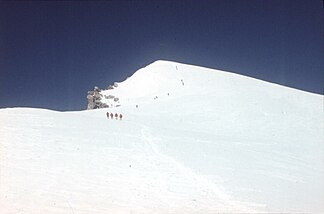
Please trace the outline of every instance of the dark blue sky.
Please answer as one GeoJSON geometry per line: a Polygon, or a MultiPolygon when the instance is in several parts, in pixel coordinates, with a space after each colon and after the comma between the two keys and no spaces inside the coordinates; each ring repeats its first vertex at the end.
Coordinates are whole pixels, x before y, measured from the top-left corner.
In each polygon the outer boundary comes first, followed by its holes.
{"type": "Polygon", "coordinates": [[[96,85],[103,88],[116,81],[124,80],[138,69],[158,59],[163,59],[221,69],[312,92],[323,94],[324,77],[323,72],[323,0],[224,0],[200,1],[147,1],[49,2],[24,2],[0,1],[0,108],[20,106],[37,107],[59,110],[78,110],[86,108],[86,93],[96,85]]]}

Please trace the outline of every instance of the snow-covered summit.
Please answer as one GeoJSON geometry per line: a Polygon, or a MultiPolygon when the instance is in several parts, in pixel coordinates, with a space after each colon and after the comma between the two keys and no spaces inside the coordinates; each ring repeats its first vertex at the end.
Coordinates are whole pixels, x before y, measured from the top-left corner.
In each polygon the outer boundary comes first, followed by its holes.
{"type": "Polygon", "coordinates": [[[133,75],[122,82],[117,82],[108,90],[100,90],[98,98],[104,107],[118,107],[126,104],[131,100],[137,99],[144,100],[157,98],[172,94],[172,97],[181,97],[191,95],[204,96],[210,94],[215,96],[231,98],[233,96],[242,96],[273,97],[281,97],[290,96],[292,92],[296,97],[306,92],[290,88],[244,76],[224,71],[197,66],[162,60],[158,60],[147,66],[136,71],[133,75]]]}

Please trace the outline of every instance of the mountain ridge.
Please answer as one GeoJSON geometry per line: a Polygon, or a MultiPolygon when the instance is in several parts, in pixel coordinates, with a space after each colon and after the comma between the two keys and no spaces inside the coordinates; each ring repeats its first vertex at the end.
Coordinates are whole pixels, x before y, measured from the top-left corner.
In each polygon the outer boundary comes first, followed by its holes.
{"type": "MultiPolygon", "coordinates": [[[[88,109],[100,108],[117,107],[122,106],[120,99],[138,98],[150,95],[154,97],[159,93],[170,91],[187,89],[187,93],[192,93],[199,89],[196,85],[210,85],[208,90],[212,91],[217,89],[221,90],[231,89],[235,86],[239,89],[249,88],[249,84],[254,85],[256,84],[274,88],[279,93],[286,93],[286,91],[294,91],[297,93],[304,93],[316,96],[322,96],[322,95],[304,91],[298,89],[292,88],[246,76],[221,70],[212,69],[194,65],[190,65],[176,62],[162,60],[158,60],[138,70],[132,75],[124,81],[120,82],[116,82],[112,85],[108,86],[108,90],[104,90],[97,87],[92,91],[88,91],[88,109]],[[217,83],[221,85],[225,80],[226,81],[225,88],[216,87],[217,83]],[[183,81],[188,81],[190,84],[183,88],[179,87],[179,84],[184,86],[185,82],[183,81]],[[246,83],[244,84],[234,85],[242,82],[246,83]],[[205,75],[204,79],[200,78],[205,75]],[[202,81],[207,79],[207,81],[203,82],[202,81]]],[[[258,90],[264,90],[260,86],[258,90]]],[[[203,90],[199,90],[201,94],[203,90]]]]}

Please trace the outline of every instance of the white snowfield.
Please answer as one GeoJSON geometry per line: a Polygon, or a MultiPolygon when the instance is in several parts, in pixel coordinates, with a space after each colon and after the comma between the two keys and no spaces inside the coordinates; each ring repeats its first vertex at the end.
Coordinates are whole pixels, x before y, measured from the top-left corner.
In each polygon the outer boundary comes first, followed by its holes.
{"type": "Polygon", "coordinates": [[[324,213],[324,124],[323,95],[313,94],[231,73],[173,62],[158,61],[138,71],[113,90],[102,91],[102,95],[113,95],[119,98],[120,107],[76,112],[59,112],[42,109],[22,108],[0,109],[0,213],[57,214],[127,213],[138,214],[193,213],[197,214],[220,213],[324,213]],[[106,111],[114,113],[122,113],[124,117],[120,120],[106,118],[106,111]]]}

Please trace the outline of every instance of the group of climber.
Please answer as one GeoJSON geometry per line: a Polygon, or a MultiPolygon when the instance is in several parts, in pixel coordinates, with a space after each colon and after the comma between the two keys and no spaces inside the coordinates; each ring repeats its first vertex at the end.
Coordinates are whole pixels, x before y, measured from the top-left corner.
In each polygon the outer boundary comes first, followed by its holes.
{"type": "Polygon", "coordinates": [[[108,120],[109,118],[114,119],[115,116],[115,120],[116,119],[120,118],[118,119],[122,120],[123,116],[124,115],[120,114],[115,113],[115,114],[107,112],[106,115],[108,120]]]}

